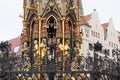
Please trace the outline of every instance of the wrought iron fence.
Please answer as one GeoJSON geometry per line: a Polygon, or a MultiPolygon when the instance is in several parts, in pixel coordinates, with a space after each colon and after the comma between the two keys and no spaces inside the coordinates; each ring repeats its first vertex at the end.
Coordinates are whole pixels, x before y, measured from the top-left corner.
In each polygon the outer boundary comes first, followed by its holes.
{"type": "MultiPolygon", "coordinates": [[[[70,55],[68,58],[66,58],[62,56],[62,61],[60,61],[55,57],[51,59],[47,58],[50,56],[46,54],[46,55],[42,60],[42,62],[37,61],[41,64],[37,64],[33,61],[35,60],[34,58],[31,60],[34,60],[30,62],[30,64],[26,62],[24,62],[22,58],[17,58],[8,56],[10,49],[9,45],[6,41],[5,43],[1,43],[0,46],[1,57],[0,58],[0,80],[119,80],[120,78],[120,66],[119,60],[115,61],[111,59],[110,59],[106,56],[102,57],[98,56],[96,56],[97,52],[96,50],[94,54],[94,58],[89,56],[87,57],[80,56],[76,57],[73,54],[72,56],[72,60],[69,59],[71,59],[70,55]],[[30,69],[27,68],[30,67],[30,69]],[[31,66],[32,64],[32,68],[31,66]]],[[[31,57],[30,55],[29,57],[31,57]]]]}

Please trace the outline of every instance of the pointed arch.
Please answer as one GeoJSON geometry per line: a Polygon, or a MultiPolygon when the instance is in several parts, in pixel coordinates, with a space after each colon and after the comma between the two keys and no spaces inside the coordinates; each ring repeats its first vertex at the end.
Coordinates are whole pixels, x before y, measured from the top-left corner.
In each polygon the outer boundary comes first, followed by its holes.
{"type": "MultiPolygon", "coordinates": [[[[37,38],[38,38],[38,19],[37,15],[33,13],[33,14],[30,15],[28,19],[28,20],[30,24],[29,25],[29,30],[30,34],[29,32],[30,37],[34,38],[32,39],[37,38]]],[[[29,39],[30,39],[31,38],[29,38],[29,39]]]]}
{"type": "Polygon", "coordinates": [[[46,25],[48,21],[52,16],[55,20],[56,24],[57,24],[57,19],[54,15],[50,15],[46,20],[46,25]]]}
{"type": "Polygon", "coordinates": [[[55,16],[54,15],[50,15],[47,19],[46,21],[47,27],[48,38],[52,38],[56,36],[57,26],[57,20],[55,16]]]}
{"type": "Polygon", "coordinates": [[[37,14],[33,13],[30,15],[29,16],[27,19],[27,21],[32,22],[34,19],[34,21],[38,21],[38,20],[37,16],[38,18],[37,14]]]}

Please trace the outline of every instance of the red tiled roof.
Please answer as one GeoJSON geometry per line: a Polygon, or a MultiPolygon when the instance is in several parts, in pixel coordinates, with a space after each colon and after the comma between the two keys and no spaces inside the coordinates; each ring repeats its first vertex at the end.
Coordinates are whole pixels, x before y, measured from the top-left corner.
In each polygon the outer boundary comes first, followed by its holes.
{"type": "Polygon", "coordinates": [[[107,28],[109,23],[106,23],[102,24],[103,28],[106,29],[107,28]]]}
{"type": "Polygon", "coordinates": [[[109,23],[108,22],[106,23],[101,24],[104,30],[104,39],[106,39],[107,35],[106,36],[107,32],[107,28],[109,23]]]}
{"type": "Polygon", "coordinates": [[[92,14],[87,14],[89,15],[82,16],[80,21],[82,25],[83,24],[86,24],[89,19],[90,19],[91,15],[92,14]]]}
{"type": "MultiPolygon", "coordinates": [[[[21,36],[19,36],[15,38],[7,41],[9,42],[7,43],[11,44],[11,49],[13,53],[15,48],[15,47],[20,46],[21,42],[21,40],[20,42],[21,38],[20,40],[21,36]]],[[[20,48],[19,48],[18,52],[15,54],[18,55],[19,54],[20,48]]]]}
{"type": "Polygon", "coordinates": [[[13,51],[15,47],[20,45],[20,36],[17,37],[13,39],[7,41],[11,44],[11,48],[13,51]]]}

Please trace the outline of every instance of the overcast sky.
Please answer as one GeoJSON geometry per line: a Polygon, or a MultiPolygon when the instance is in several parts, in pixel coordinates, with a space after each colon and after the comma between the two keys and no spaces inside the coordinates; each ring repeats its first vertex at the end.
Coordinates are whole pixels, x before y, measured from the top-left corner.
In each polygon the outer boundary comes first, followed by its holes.
{"type": "MultiPolygon", "coordinates": [[[[3,41],[11,39],[16,37],[21,34],[22,30],[22,19],[18,16],[21,14],[23,14],[23,5],[22,1],[24,0],[0,0],[0,41],[3,41]]],[[[116,30],[119,31],[120,31],[120,9],[119,11],[120,5],[120,0],[82,0],[84,11],[85,14],[89,14],[93,12],[93,9],[96,9],[98,13],[100,21],[102,22],[100,23],[108,22],[110,17],[111,19],[112,17],[116,30]]]]}

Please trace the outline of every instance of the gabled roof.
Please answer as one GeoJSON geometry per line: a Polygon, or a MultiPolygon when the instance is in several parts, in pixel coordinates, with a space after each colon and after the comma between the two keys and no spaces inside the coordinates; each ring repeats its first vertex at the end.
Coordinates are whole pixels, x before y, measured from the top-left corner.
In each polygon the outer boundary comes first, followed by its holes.
{"type": "Polygon", "coordinates": [[[108,23],[103,23],[102,26],[105,30],[107,28],[109,23],[107,22],[108,23]]]}
{"type": "Polygon", "coordinates": [[[55,12],[56,13],[60,16],[61,16],[61,14],[57,5],[55,1],[53,0],[54,1],[49,0],[47,3],[47,5],[46,5],[44,10],[43,11],[42,15],[43,17],[48,13],[51,11],[55,12]],[[54,5],[52,11],[50,8],[50,4],[53,5],[54,5]]]}
{"type": "Polygon", "coordinates": [[[103,28],[104,32],[104,38],[106,41],[107,35],[107,31],[108,33],[107,28],[109,23],[108,22],[106,23],[101,24],[103,28]]]}
{"type": "Polygon", "coordinates": [[[87,20],[88,22],[91,16],[91,14],[87,14],[89,15],[82,16],[80,21],[82,25],[83,24],[87,24],[87,20]]]}

